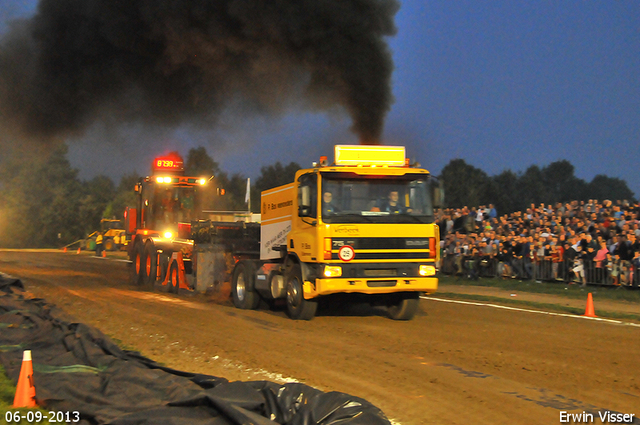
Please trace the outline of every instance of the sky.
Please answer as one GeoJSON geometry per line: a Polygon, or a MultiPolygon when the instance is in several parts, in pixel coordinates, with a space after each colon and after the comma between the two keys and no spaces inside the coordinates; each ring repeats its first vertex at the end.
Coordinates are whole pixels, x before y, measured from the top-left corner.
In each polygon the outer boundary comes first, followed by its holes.
{"type": "MultiPolygon", "coordinates": [[[[406,145],[408,156],[436,175],[453,159],[459,158],[493,176],[507,169],[523,173],[530,165],[544,166],[564,158],[574,165],[576,176],[588,182],[599,174],[625,179],[636,197],[640,197],[639,163],[640,159],[640,4],[637,0],[525,1],[403,0],[395,18],[397,34],[386,39],[393,54],[392,92],[395,100],[385,120],[382,144],[406,145]]],[[[351,119],[343,110],[315,113],[303,110],[272,116],[243,117],[226,110],[215,128],[143,126],[135,123],[115,128],[109,123],[96,122],[77,138],[68,140],[70,161],[84,180],[105,173],[117,182],[124,173],[148,174],[153,157],[174,149],[186,155],[189,149],[203,145],[224,171],[256,178],[263,166],[294,161],[308,167],[322,155],[333,157],[333,145],[357,143],[357,137],[350,131],[351,119]]],[[[0,32],[6,32],[11,19],[32,17],[37,1],[0,0],[0,32]]]]}

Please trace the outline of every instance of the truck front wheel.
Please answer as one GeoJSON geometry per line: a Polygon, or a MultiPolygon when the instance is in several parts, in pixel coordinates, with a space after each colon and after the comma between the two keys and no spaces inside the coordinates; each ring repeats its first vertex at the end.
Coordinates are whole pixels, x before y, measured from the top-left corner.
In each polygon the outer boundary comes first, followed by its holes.
{"type": "Polygon", "coordinates": [[[308,300],[304,299],[303,290],[303,280],[300,265],[295,264],[286,277],[287,304],[287,308],[290,318],[297,320],[310,320],[315,316],[318,304],[316,300],[308,300]]]}
{"type": "Polygon", "coordinates": [[[242,309],[255,309],[258,307],[260,299],[254,288],[254,282],[256,271],[253,262],[245,260],[243,260],[238,263],[234,269],[232,281],[232,297],[235,307],[242,309]]]}
{"type": "Polygon", "coordinates": [[[411,293],[405,295],[394,297],[388,305],[388,313],[390,317],[395,320],[411,320],[415,315],[419,307],[419,293],[411,293]]]}

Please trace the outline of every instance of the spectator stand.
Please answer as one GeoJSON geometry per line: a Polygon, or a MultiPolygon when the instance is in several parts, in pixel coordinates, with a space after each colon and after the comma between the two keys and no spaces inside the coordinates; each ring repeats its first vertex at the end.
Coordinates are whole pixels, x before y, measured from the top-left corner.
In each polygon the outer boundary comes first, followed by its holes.
{"type": "Polygon", "coordinates": [[[452,208],[441,211],[438,219],[442,237],[440,273],[462,277],[467,279],[492,278],[531,280],[538,282],[559,282],[566,284],[614,286],[638,288],[640,283],[640,207],[639,202],[590,200],[586,203],[575,201],[563,204],[531,206],[525,210],[499,216],[493,207],[452,208]]]}

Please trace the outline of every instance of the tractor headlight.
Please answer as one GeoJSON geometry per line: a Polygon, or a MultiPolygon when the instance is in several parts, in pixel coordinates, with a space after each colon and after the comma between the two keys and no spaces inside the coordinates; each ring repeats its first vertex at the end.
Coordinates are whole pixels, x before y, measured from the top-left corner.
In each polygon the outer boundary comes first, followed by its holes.
{"type": "Polygon", "coordinates": [[[167,239],[171,239],[173,237],[173,233],[170,231],[166,231],[168,232],[165,232],[163,236],[167,239]]]}
{"type": "Polygon", "coordinates": [[[420,265],[419,268],[419,272],[420,276],[433,276],[436,274],[436,270],[435,266],[429,265],[420,265]]]}
{"type": "Polygon", "coordinates": [[[324,268],[324,276],[327,277],[340,277],[342,274],[342,268],[339,266],[332,266],[326,265],[324,268]]]}

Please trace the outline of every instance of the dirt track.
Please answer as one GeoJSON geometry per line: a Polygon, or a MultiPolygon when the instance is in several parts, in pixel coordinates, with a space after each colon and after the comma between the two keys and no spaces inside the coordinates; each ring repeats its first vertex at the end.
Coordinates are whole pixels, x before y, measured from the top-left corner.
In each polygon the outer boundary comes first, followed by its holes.
{"type": "Polygon", "coordinates": [[[171,367],[221,376],[231,380],[277,380],[292,378],[326,391],[341,391],[367,399],[382,409],[393,421],[403,424],[558,424],[561,410],[577,413],[609,410],[640,415],[640,328],[565,317],[549,316],[428,300],[421,300],[421,311],[412,322],[396,322],[385,317],[384,311],[359,305],[346,310],[324,310],[311,322],[293,322],[281,311],[243,311],[233,308],[227,300],[216,300],[209,296],[145,292],[127,284],[128,270],[125,262],[60,252],[0,251],[0,272],[21,278],[29,291],[57,305],[77,320],[97,327],[123,344],[171,367]]]}

